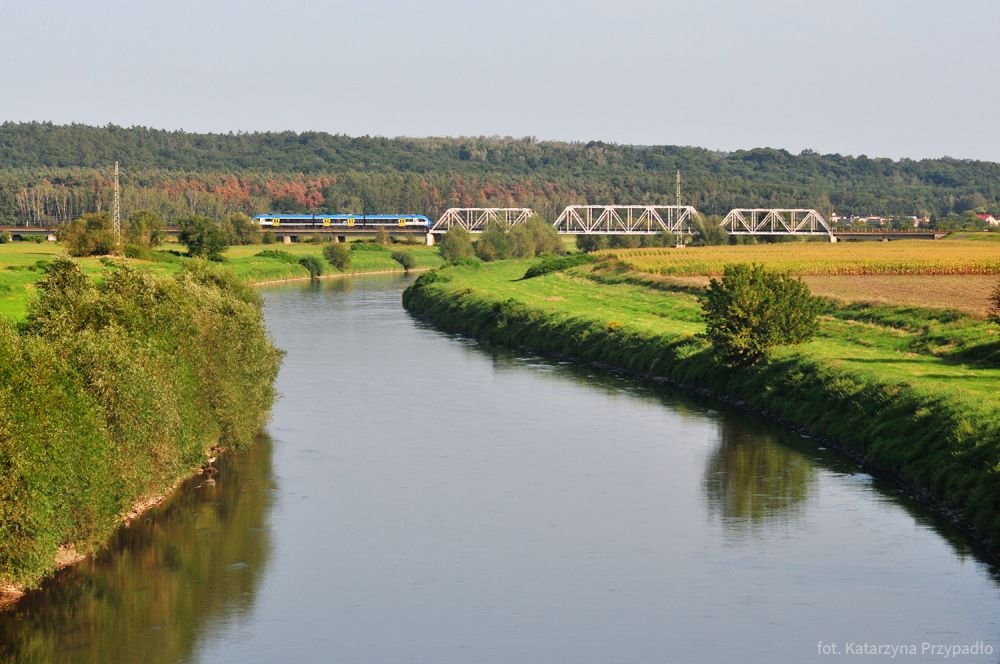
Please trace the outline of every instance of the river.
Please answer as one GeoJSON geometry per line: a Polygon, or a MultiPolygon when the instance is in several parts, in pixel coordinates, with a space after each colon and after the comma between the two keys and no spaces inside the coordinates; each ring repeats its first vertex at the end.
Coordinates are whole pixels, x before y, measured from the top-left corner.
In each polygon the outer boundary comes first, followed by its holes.
{"type": "Polygon", "coordinates": [[[954,657],[954,661],[1000,661],[1000,572],[976,556],[962,537],[904,496],[813,441],[680,393],[584,369],[493,349],[436,331],[408,317],[399,304],[404,277],[386,276],[267,288],[266,315],[277,344],[287,351],[272,421],[254,450],[223,459],[214,485],[195,477],[166,504],[121,533],[107,552],[63,572],[0,617],[0,657],[8,661],[262,662],[794,662],[889,658],[856,654],[866,646],[894,646],[898,661],[942,661],[923,644],[992,649],[992,655],[954,657]]]}

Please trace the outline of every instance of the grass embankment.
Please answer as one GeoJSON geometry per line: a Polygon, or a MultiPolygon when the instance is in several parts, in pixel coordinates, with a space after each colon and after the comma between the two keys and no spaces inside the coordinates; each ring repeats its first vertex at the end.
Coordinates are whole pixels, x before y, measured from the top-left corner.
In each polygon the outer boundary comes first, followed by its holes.
{"type": "MultiPolygon", "coordinates": [[[[605,365],[683,385],[779,419],[834,442],[865,463],[910,485],[917,494],[958,510],[981,538],[1000,548],[1000,405],[996,397],[1000,382],[1000,348],[995,329],[987,322],[953,312],[865,305],[828,306],[816,339],[799,347],[778,349],[765,367],[735,371],[717,365],[701,333],[704,329],[698,298],[690,287],[643,283],[644,275],[601,272],[602,266],[586,266],[529,279],[520,279],[531,262],[513,261],[485,266],[448,268],[422,276],[404,295],[404,305],[414,313],[446,329],[504,345],[605,365]]],[[[699,248],[678,250],[695,255],[699,248]]]]}
{"type": "MultiPolygon", "coordinates": [[[[28,300],[35,283],[44,277],[43,265],[64,253],[64,247],[54,243],[38,244],[25,242],[0,244],[0,316],[19,321],[26,313],[28,300]]],[[[298,244],[252,245],[229,247],[220,266],[252,284],[310,277],[308,270],[297,262],[300,257],[313,256],[323,261],[321,244],[302,243],[298,244]],[[260,256],[260,252],[281,252],[295,259],[291,261],[273,257],[260,256]]],[[[393,251],[407,251],[415,257],[415,269],[430,269],[444,264],[437,248],[417,245],[391,245],[387,247],[365,243],[352,252],[351,267],[342,273],[324,261],[325,276],[340,274],[356,274],[374,272],[402,271],[401,265],[390,257],[393,251]]],[[[175,274],[188,259],[175,253],[184,250],[178,245],[166,245],[151,253],[148,259],[113,259],[160,274],[175,274]]],[[[98,278],[106,268],[104,260],[98,258],[84,258],[77,261],[85,273],[98,278]]]]}
{"type": "Polygon", "coordinates": [[[102,545],[135,505],[154,500],[202,464],[213,446],[236,448],[249,444],[266,419],[275,395],[273,384],[281,358],[263,323],[261,297],[245,283],[215,267],[190,261],[170,277],[120,266],[106,271],[98,284],[73,262],[56,257],[37,286],[38,295],[19,326],[0,318],[0,588],[33,584],[56,566],[57,552],[87,554],[102,545]]]}

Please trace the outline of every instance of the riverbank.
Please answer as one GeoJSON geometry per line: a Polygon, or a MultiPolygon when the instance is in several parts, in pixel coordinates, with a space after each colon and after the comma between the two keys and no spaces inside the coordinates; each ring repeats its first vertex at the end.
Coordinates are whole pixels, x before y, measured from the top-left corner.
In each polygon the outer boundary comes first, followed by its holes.
{"type": "Polygon", "coordinates": [[[448,268],[422,276],[404,295],[404,307],[442,328],[506,346],[596,364],[679,385],[784,422],[812,436],[833,442],[874,471],[897,478],[917,497],[948,509],[951,516],[996,554],[1000,540],[1000,407],[995,399],[1000,382],[1000,344],[990,323],[953,312],[854,304],[828,306],[815,340],[798,347],[779,349],[765,367],[736,371],[717,366],[700,334],[704,328],[695,289],[663,283],[650,284],[621,273],[609,274],[590,265],[526,280],[521,278],[531,261],[513,261],[497,264],[448,268]]]}
{"type": "MultiPolygon", "coordinates": [[[[414,271],[423,271],[444,265],[437,248],[418,245],[391,245],[387,247],[368,244],[365,251],[353,251],[351,265],[347,270],[337,270],[323,259],[322,244],[296,243],[288,245],[282,244],[232,246],[227,249],[219,266],[253,285],[312,278],[308,270],[297,261],[302,258],[315,257],[324,264],[324,277],[404,272],[403,267],[391,257],[393,251],[411,252],[415,262],[414,271]]],[[[56,243],[35,244],[23,242],[0,244],[0,316],[16,321],[25,318],[28,302],[37,282],[45,276],[44,267],[56,257],[64,253],[64,248],[56,243]]],[[[181,255],[183,248],[178,245],[163,245],[143,259],[116,258],[112,260],[158,274],[169,275],[177,273],[190,259],[181,255]]],[[[107,268],[105,257],[79,258],[78,263],[85,274],[98,279],[107,268]]]]}
{"type": "Polygon", "coordinates": [[[203,262],[189,262],[171,276],[120,266],[105,272],[99,284],[72,261],[56,257],[36,285],[38,294],[19,327],[0,319],[0,524],[0,585],[11,598],[57,569],[99,550],[117,528],[160,500],[218,453],[219,448],[236,449],[249,445],[268,417],[281,355],[264,327],[260,295],[235,276],[203,262]]]}

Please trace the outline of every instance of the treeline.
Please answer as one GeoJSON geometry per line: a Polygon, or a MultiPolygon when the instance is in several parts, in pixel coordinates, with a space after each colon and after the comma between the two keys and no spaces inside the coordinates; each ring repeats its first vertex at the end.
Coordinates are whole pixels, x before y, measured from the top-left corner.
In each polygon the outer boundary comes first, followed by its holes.
{"type": "Polygon", "coordinates": [[[759,148],[726,153],[691,147],[545,142],[529,138],[358,138],[314,132],[199,134],[134,127],[0,123],[0,222],[34,223],[75,218],[83,213],[108,209],[112,195],[111,164],[118,159],[124,168],[123,193],[125,207],[148,208],[168,217],[186,214],[329,211],[356,212],[409,211],[437,215],[450,206],[527,205],[550,219],[568,203],[674,203],[674,173],[683,172],[683,201],[708,214],[723,214],[733,207],[813,207],[827,214],[942,217],[971,210],[1000,213],[1000,163],[956,159],[894,160],[759,148]]]}

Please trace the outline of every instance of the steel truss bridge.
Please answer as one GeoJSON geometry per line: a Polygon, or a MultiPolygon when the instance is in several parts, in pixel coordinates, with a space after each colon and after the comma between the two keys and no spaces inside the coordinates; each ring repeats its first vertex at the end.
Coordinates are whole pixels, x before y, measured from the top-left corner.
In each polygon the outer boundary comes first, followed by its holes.
{"type": "Polygon", "coordinates": [[[477,233],[486,230],[490,225],[500,224],[507,230],[516,225],[522,224],[529,218],[535,214],[531,208],[451,208],[446,210],[428,232],[438,234],[445,233],[455,226],[461,227],[470,232],[477,233]]]}
{"type": "Polygon", "coordinates": [[[814,209],[733,209],[725,216],[722,226],[729,234],[736,235],[822,235],[833,236],[833,231],[821,214],[814,209]]]}
{"type": "MultiPolygon", "coordinates": [[[[648,235],[669,233],[679,236],[700,234],[694,220],[704,219],[692,205],[570,205],[563,210],[554,223],[557,233],[571,235],[648,235]]],[[[732,235],[773,235],[828,236],[835,242],[835,232],[818,211],[811,209],[783,209],[740,208],[729,211],[720,227],[732,235]]],[[[431,234],[444,234],[452,227],[459,226],[473,233],[480,233],[495,222],[507,229],[523,223],[535,213],[530,208],[449,208],[430,229],[431,234]]]]}
{"type": "Polygon", "coordinates": [[[620,205],[572,205],[565,208],[554,224],[557,231],[562,234],[659,234],[667,232],[679,235],[693,233],[692,220],[700,215],[693,206],[620,205]]]}

